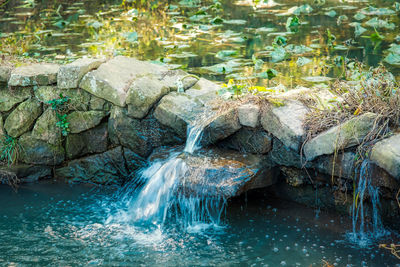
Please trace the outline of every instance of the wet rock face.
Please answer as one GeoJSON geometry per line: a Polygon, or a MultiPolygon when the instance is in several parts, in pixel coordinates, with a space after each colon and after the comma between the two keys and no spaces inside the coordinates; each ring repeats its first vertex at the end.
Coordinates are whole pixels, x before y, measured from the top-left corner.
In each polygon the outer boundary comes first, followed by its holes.
{"type": "Polygon", "coordinates": [[[261,154],[265,154],[269,152],[272,148],[272,137],[266,132],[262,129],[242,128],[234,134],[220,142],[218,146],[236,150],[245,153],[261,154]]]}
{"type": "MultiPolygon", "coordinates": [[[[271,168],[270,163],[265,156],[259,156],[232,151],[214,148],[212,149],[203,149],[192,154],[183,153],[179,156],[185,163],[187,167],[187,172],[183,180],[180,185],[185,194],[212,197],[219,197],[228,198],[237,196],[249,190],[269,186],[275,183],[277,175],[274,168],[271,168]]],[[[150,158],[150,160],[167,157],[168,153],[163,148],[154,152],[150,158]]]]}
{"type": "Polygon", "coordinates": [[[41,166],[30,165],[22,164],[18,164],[20,165],[12,166],[0,166],[0,180],[5,179],[6,179],[11,176],[15,177],[22,183],[36,182],[37,181],[43,179],[50,178],[52,175],[52,171],[51,167],[41,166]]]}
{"type": "Polygon", "coordinates": [[[111,142],[117,145],[122,145],[130,149],[141,156],[146,157],[151,153],[153,149],[160,146],[181,144],[185,141],[170,128],[159,123],[154,117],[150,116],[142,120],[134,119],[128,116],[126,110],[118,107],[114,107],[111,113],[108,123],[108,129],[111,142]]]}
{"type": "Polygon", "coordinates": [[[127,151],[121,147],[117,147],[106,152],[71,161],[64,167],[56,169],[55,174],[56,177],[60,178],[72,183],[81,183],[90,182],[98,184],[113,185],[123,184],[132,173],[131,172],[142,166],[146,163],[142,158],[131,151],[127,151]],[[125,159],[126,155],[129,160],[128,163],[125,159]]]}
{"type": "Polygon", "coordinates": [[[64,161],[65,157],[65,153],[64,148],[60,145],[52,145],[45,141],[39,140],[33,137],[30,133],[25,133],[19,140],[19,144],[21,148],[20,155],[20,161],[29,164],[40,165],[55,166],[60,164],[64,161]]]}
{"type": "Polygon", "coordinates": [[[28,88],[22,87],[17,87],[19,88],[15,88],[12,90],[8,90],[6,89],[0,90],[0,112],[6,112],[12,109],[13,107],[27,99],[31,96],[31,88],[27,87],[28,88]]]}

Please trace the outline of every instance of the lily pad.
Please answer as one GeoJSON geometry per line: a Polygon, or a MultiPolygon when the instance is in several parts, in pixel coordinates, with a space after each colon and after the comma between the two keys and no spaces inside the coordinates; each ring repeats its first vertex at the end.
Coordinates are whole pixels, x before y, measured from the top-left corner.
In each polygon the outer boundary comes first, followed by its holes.
{"type": "Polygon", "coordinates": [[[274,64],[275,63],[282,61],[286,58],[287,54],[285,48],[278,46],[280,47],[275,47],[273,51],[272,51],[270,55],[271,55],[271,60],[274,64]]]}
{"type": "Polygon", "coordinates": [[[296,62],[297,65],[301,67],[312,62],[312,60],[308,58],[304,57],[299,57],[296,62]]]}
{"type": "Polygon", "coordinates": [[[332,78],[323,76],[310,76],[308,77],[304,77],[302,78],[304,81],[316,83],[322,83],[327,82],[331,80],[332,80],[332,78]]]}
{"type": "Polygon", "coordinates": [[[238,54],[238,51],[234,50],[222,50],[217,53],[215,57],[216,57],[223,60],[230,59],[231,59],[233,55],[234,56],[238,54]]]}
{"type": "Polygon", "coordinates": [[[124,33],[123,36],[128,42],[137,42],[138,40],[138,33],[136,32],[126,32],[128,33],[124,33]]]}
{"type": "Polygon", "coordinates": [[[375,15],[379,16],[384,15],[392,15],[396,13],[395,11],[387,8],[378,8],[371,6],[364,8],[360,12],[366,15],[375,15]]]}
{"type": "Polygon", "coordinates": [[[391,30],[395,29],[395,24],[393,23],[389,23],[389,22],[385,20],[381,20],[376,17],[373,18],[366,22],[366,25],[371,27],[378,28],[385,28],[391,30]]]}
{"type": "Polygon", "coordinates": [[[327,12],[325,12],[325,16],[326,15],[333,18],[334,17],[338,14],[337,13],[335,10],[331,10],[327,12]]]}
{"type": "Polygon", "coordinates": [[[386,62],[389,64],[394,65],[400,65],[400,55],[398,54],[391,53],[387,55],[384,60],[386,62]]]}

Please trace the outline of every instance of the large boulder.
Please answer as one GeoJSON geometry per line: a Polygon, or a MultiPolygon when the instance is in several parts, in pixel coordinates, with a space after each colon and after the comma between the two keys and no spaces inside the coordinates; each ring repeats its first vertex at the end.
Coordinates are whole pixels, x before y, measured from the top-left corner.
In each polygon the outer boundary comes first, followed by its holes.
{"type": "Polygon", "coordinates": [[[106,151],[108,147],[108,132],[107,123],[103,123],[98,126],[92,129],[82,132],[78,134],[68,134],[65,146],[67,159],[73,159],[83,155],[97,153],[101,153],[106,151]]]}
{"type": "Polygon", "coordinates": [[[305,137],[305,130],[303,124],[306,116],[309,111],[308,108],[301,103],[297,101],[290,100],[285,102],[283,106],[272,106],[268,107],[262,112],[261,119],[261,124],[265,130],[273,135],[279,139],[285,146],[294,150],[295,151],[299,151],[302,143],[305,137]]]}
{"type": "MultiPolygon", "coordinates": [[[[213,149],[204,149],[192,154],[183,153],[177,158],[183,160],[187,170],[179,185],[184,194],[191,196],[221,197],[227,199],[241,194],[250,190],[269,186],[275,183],[277,175],[270,165],[265,156],[259,156],[227,150],[213,149]]],[[[169,156],[162,149],[153,154],[151,158],[165,158],[169,156]]]]}
{"type": "Polygon", "coordinates": [[[246,153],[261,154],[265,154],[269,152],[272,148],[272,139],[270,135],[262,129],[256,129],[242,128],[232,135],[219,143],[220,146],[225,147],[246,153]]]}
{"type": "Polygon", "coordinates": [[[139,156],[134,157],[133,152],[124,152],[124,149],[120,146],[100,154],[93,155],[83,158],[71,161],[64,167],[56,169],[55,174],[56,178],[61,178],[73,183],[92,183],[110,185],[121,184],[127,180],[131,175],[131,171],[139,168],[145,164],[145,161],[139,156]],[[129,154],[129,164],[130,168],[127,168],[127,163],[124,156],[129,154]],[[137,160],[134,163],[134,158],[137,160]]]}
{"type": "Polygon", "coordinates": [[[6,166],[0,166],[0,181],[7,178],[11,176],[18,179],[20,183],[24,183],[35,182],[42,179],[50,178],[52,175],[52,171],[51,167],[45,166],[41,166],[22,164],[6,166]]]}
{"type": "Polygon", "coordinates": [[[163,97],[154,112],[154,117],[162,124],[170,127],[175,130],[178,135],[185,137],[187,132],[187,126],[195,123],[197,117],[203,112],[203,104],[202,104],[194,98],[186,94],[182,94],[173,92],[163,97]]]}
{"type": "Polygon", "coordinates": [[[79,133],[95,127],[95,126],[99,125],[102,120],[106,115],[107,114],[103,111],[75,111],[69,114],[68,114],[66,119],[69,124],[69,129],[71,133],[79,133]]]}
{"type": "Polygon", "coordinates": [[[128,91],[126,102],[128,105],[128,114],[132,117],[140,119],[146,116],[151,108],[165,95],[169,92],[169,88],[162,83],[155,77],[150,76],[146,76],[137,79],[133,81],[128,91]]]}
{"type": "Polygon", "coordinates": [[[64,161],[65,157],[65,153],[64,149],[61,144],[57,145],[52,145],[45,141],[39,140],[33,137],[30,133],[26,133],[20,137],[19,141],[20,149],[19,153],[19,157],[21,161],[28,164],[53,166],[58,165],[64,161]]]}
{"type": "MultiPolygon", "coordinates": [[[[280,140],[276,138],[274,138],[272,142],[273,144],[272,149],[268,155],[273,163],[279,166],[295,167],[301,169],[305,164],[304,159],[300,156],[301,155],[290,148],[286,146],[280,140]]],[[[309,163],[307,166],[308,167],[309,163]]]]}
{"type": "Polygon", "coordinates": [[[116,105],[123,107],[126,105],[126,100],[129,88],[134,80],[139,77],[152,74],[161,76],[161,72],[167,72],[166,68],[159,65],[149,63],[137,60],[133,58],[129,58],[121,56],[117,56],[103,64],[96,70],[90,72],[84,76],[80,84],[81,88],[96,96],[104,99],[116,105]]]}
{"type": "Polygon", "coordinates": [[[34,64],[18,67],[12,70],[10,78],[8,82],[8,86],[23,86],[44,85],[48,85],[53,84],[57,82],[57,74],[59,69],[59,65],[53,64],[43,63],[45,64],[34,64]]]}
{"type": "Polygon", "coordinates": [[[41,103],[33,99],[30,99],[18,105],[18,107],[12,112],[10,114],[7,118],[4,124],[4,127],[7,132],[7,134],[13,137],[18,137],[29,130],[31,128],[35,121],[40,115],[42,111],[41,103]]]}
{"type": "Polygon", "coordinates": [[[179,69],[175,70],[170,70],[163,72],[161,76],[158,80],[160,80],[158,81],[164,85],[162,86],[166,86],[172,91],[177,91],[179,87],[185,91],[190,88],[194,86],[197,83],[198,79],[193,77],[193,75],[190,75],[184,71],[179,69]]]}
{"type": "Polygon", "coordinates": [[[115,105],[112,110],[108,123],[108,128],[110,139],[113,144],[119,145],[119,144],[130,149],[141,156],[146,157],[151,153],[153,149],[160,146],[180,144],[184,142],[172,129],[161,124],[153,117],[151,116],[141,120],[134,119],[128,116],[126,110],[115,105]]]}
{"type": "Polygon", "coordinates": [[[20,103],[27,99],[31,96],[31,88],[21,87],[19,87],[12,90],[0,90],[0,112],[6,112],[12,109],[15,105],[20,103]]]}
{"type": "Polygon", "coordinates": [[[68,97],[68,101],[66,104],[67,109],[72,110],[83,111],[87,111],[91,99],[91,95],[85,91],[81,89],[66,89],[62,90],[54,86],[38,86],[34,91],[35,97],[41,102],[47,104],[51,101],[56,99],[60,99],[62,95],[62,97],[68,97]]]}
{"type": "Polygon", "coordinates": [[[370,159],[397,179],[400,179],[400,134],[396,134],[375,144],[371,151],[370,155],[370,159]]]}
{"type": "Polygon", "coordinates": [[[37,119],[37,120],[33,128],[32,133],[32,137],[40,140],[45,141],[53,145],[58,145],[61,141],[61,128],[57,126],[58,119],[55,111],[50,107],[37,119]]]}
{"type": "Polygon", "coordinates": [[[66,89],[77,88],[83,76],[90,71],[99,67],[104,61],[100,59],[85,58],[81,58],[69,64],[61,66],[58,72],[57,80],[57,84],[60,89],[66,89]]]}
{"type": "Polygon", "coordinates": [[[319,156],[332,154],[336,151],[354,146],[359,145],[367,134],[374,129],[378,115],[371,113],[367,113],[351,119],[341,124],[321,133],[307,142],[304,146],[304,153],[307,160],[312,160],[319,156]]]}
{"type": "Polygon", "coordinates": [[[12,68],[9,66],[4,65],[0,65],[0,82],[8,82],[9,79],[11,74],[12,68]]]}

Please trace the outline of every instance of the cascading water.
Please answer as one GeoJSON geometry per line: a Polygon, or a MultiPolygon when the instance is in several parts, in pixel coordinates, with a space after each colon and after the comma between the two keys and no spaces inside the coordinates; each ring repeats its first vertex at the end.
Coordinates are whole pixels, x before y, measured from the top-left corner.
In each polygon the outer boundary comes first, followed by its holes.
{"type": "MultiPolygon", "coordinates": [[[[127,208],[124,210],[119,210],[117,215],[110,216],[108,222],[116,220],[120,221],[142,223],[150,223],[158,226],[171,221],[175,221],[187,229],[196,231],[202,229],[211,225],[216,226],[220,224],[220,219],[225,208],[225,200],[221,197],[206,197],[206,190],[201,189],[195,192],[187,192],[184,185],[186,181],[186,176],[188,172],[188,166],[180,156],[185,153],[191,154],[199,149],[205,123],[205,120],[198,120],[194,126],[188,128],[187,140],[183,152],[171,152],[167,159],[159,160],[153,162],[146,168],[125,188],[125,192],[123,198],[127,208]]],[[[202,170],[200,167],[195,173],[197,179],[204,180],[205,178],[202,174],[202,170]]],[[[207,185],[207,181],[202,181],[199,184],[207,185]]]]}
{"type": "Polygon", "coordinates": [[[379,197],[379,188],[373,185],[369,170],[370,164],[368,160],[364,160],[361,165],[359,171],[359,177],[357,186],[354,192],[355,199],[354,197],[352,208],[352,224],[353,228],[351,233],[348,234],[350,241],[357,244],[362,247],[367,247],[374,242],[373,241],[382,237],[389,233],[383,226],[379,213],[380,204],[379,197]],[[370,207],[366,206],[365,199],[368,195],[371,203],[370,207]],[[370,217],[370,220],[365,220],[370,217]]]}

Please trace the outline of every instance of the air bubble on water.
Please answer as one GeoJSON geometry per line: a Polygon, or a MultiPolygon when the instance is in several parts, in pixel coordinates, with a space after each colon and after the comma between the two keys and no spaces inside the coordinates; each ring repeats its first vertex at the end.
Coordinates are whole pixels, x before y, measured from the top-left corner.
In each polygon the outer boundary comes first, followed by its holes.
{"type": "Polygon", "coordinates": [[[269,236],[268,234],[264,236],[266,237],[264,238],[267,238],[268,240],[269,236]]]}
{"type": "Polygon", "coordinates": [[[298,245],[298,243],[296,243],[293,245],[297,247],[298,245]]]}
{"type": "Polygon", "coordinates": [[[300,232],[302,230],[298,229],[297,228],[297,232],[300,232]]]}
{"type": "Polygon", "coordinates": [[[272,210],[273,212],[277,212],[277,208],[273,208],[272,210]]]}
{"type": "Polygon", "coordinates": [[[279,231],[274,231],[275,234],[279,233],[277,232],[279,231]]]}
{"type": "Polygon", "coordinates": [[[280,250],[276,247],[274,247],[273,250],[275,253],[279,251],[280,250]]]}
{"type": "Polygon", "coordinates": [[[285,235],[283,235],[284,238],[288,238],[287,237],[286,233],[285,235]]]}
{"type": "Polygon", "coordinates": [[[307,254],[304,255],[307,257],[311,256],[307,253],[307,254]]]}
{"type": "Polygon", "coordinates": [[[288,252],[290,249],[290,247],[287,246],[286,249],[288,252]]]}
{"type": "Polygon", "coordinates": [[[307,249],[303,248],[302,251],[303,253],[307,253],[307,249]]]}
{"type": "Polygon", "coordinates": [[[286,262],[285,261],[281,261],[280,265],[281,263],[281,266],[286,266],[286,262]]]}

